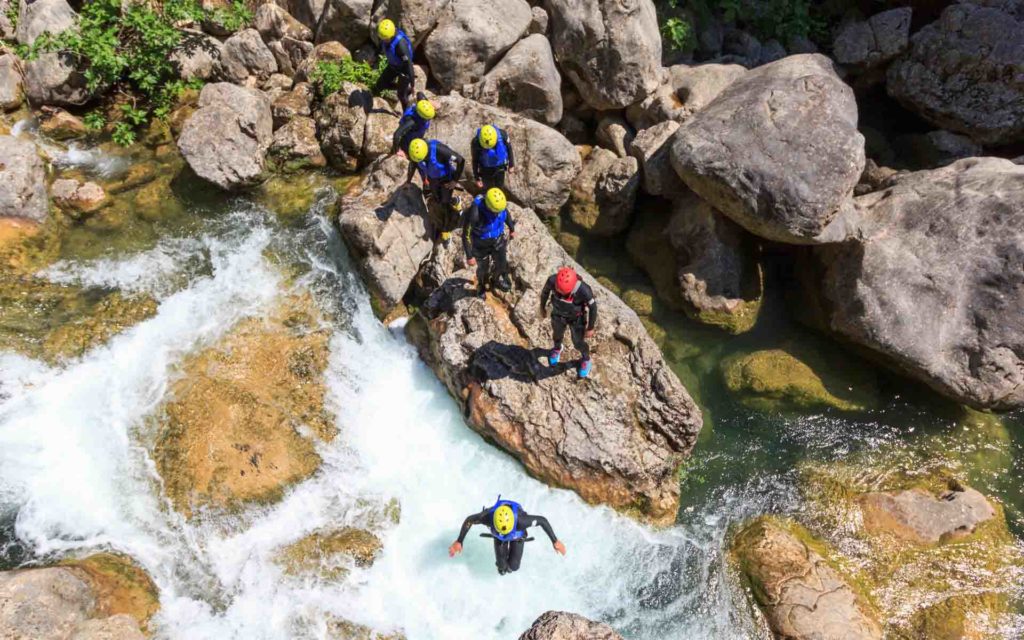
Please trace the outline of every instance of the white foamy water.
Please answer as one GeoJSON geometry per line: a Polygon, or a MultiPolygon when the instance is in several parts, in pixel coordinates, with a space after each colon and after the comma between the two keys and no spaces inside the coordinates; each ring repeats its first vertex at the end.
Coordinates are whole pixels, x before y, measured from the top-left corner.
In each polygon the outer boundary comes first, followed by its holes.
{"type": "Polygon", "coordinates": [[[516,638],[543,611],[560,608],[607,620],[629,638],[736,638],[750,635],[748,617],[727,583],[719,549],[730,516],[711,517],[700,527],[655,530],[530,479],[517,463],[466,428],[456,404],[405,342],[400,328],[385,329],[372,317],[366,296],[325,224],[304,232],[308,237],[285,239],[250,212],[240,212],[237,221],[200,238],[110,261],[60,264],[48,274],[61,281],[152,290],[147,274],[175,272],[168,264],[208,255],[210,275],[196,275],[180,290],[164,292],[156,315],[63,368],[50,368],[14,355],[0,358],[0,510],[17,509],[16,533],[35,553],[88,552],[104,546],[130,553],[148,570],[161,590],[161,609],[154,622],[159,638],[326,638],[328,619],[343,618],[417,639],[516,638]],[[326,377],[341,436],[319,448],[325,463],[313,478],[294,487],[279,504],[238,515],[186,521],[166,506],[149,453],[155,429],[151,416],[162,404],[182,358],[214,342],[240,319],[264,313],[288,286],[265,255],[270,246],[291,246],[314,267],[305,282],[325,305],[339,309],[326,377]],[[400,523],[383,528],[384,552],[370,569],[353,571],[345,582],[323,582],[311,576],[286,577],[275,560],[281,547],[319,529],[365,524],[395,498],[401,505],[400,523]],[[462,556],[449,560],[446,552],[465,516],[493,502],[498,494],[520,501],[527,510],[547,516],[569,550],[566,558],[556,555],[540,529],[527,547],[521,571],[499,578],[490,542],[471,532],[462,556]]]}

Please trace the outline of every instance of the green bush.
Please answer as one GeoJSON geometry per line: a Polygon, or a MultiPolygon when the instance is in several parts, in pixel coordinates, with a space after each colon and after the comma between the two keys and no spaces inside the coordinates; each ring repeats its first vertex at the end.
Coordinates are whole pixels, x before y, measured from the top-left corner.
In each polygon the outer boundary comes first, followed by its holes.
{"type": "Polygon", "coordinates": [[[94,0],[84,4],[75,27],[55,36],[44,33],[24,55],[30,59],[42,52],[63,52],[77,59],[90,90],[110,89],[126,99],[113,115],[113,137],[119,144],[131,144],[135,139],[135,131],[153,117],[162,118],[167,115],[174,101],[183,89],[197,84],[181,82],[170,56],[182,40],[182,33],[175,25],[182,22],[212,20],[224,25],[240,27],[252,19],[242,0],[233,0],[231,7],[209,12],[202,9],[197,0],[165,0],[157,10],[144,3],[122,7],[122,0],[94,0]]]}
{"type": "Polygon", "coordinates": [[[355,61],[348,57],[339,61],[320,61],[310,75],[310,79],[315,86],[320,97],[324,98],[340,90],[343,83],[350,82],[373,88],[387,64],[386,60],[382,59],[376,68],[363,61],[355,61]]]}
{"type": "Polygon", "coordinates": [[[824,21],[816,15],[812,0],[709,0],[726,23],[734,23],[744,26],[760,39],[775,39],[784,43],[797,36],[821,39],[825,34],[826,26],[824,21]]]}
{"type": "Polygon", "coordinates": [[[667,43],[671,48],[677,51],[685,51],[692,50],[695,44],[695,36],[693,27],[689,21],[676,17],[670,17],[661,24],[660,30],[663,41],[667,43]]]}

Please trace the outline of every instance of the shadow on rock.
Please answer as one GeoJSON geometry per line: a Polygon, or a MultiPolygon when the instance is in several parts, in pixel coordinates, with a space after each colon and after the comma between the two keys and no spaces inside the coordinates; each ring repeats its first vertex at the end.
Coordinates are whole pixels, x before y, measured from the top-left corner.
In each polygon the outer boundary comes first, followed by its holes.
{"type": "Polygon", "coordinates": [[[521,346],[500,343],[492,340],[479,347],[471,357],[469,365],[469,375],[480,382],[506,378],[525,383],[535,383],[561,374],[572,368],[568,363],[561,363],[553,367],[541,364],[540,358],[547,356],[547,350],[540,348],[527,349],[521,346]]]}

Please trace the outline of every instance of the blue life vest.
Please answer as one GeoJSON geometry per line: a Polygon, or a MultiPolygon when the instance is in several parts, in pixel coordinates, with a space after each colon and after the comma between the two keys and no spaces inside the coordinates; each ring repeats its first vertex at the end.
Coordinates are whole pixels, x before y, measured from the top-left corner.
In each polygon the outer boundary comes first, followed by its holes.
{"type": "MultiPolygon", "coordinates": [[[[495,127],[498,132],[498,137],[496,145],[493,149],[486,149],[481,146],[481,153],[479,159],[480,165],[487,168],[495,168],[502,167],[508,164],[508,151],[504,139],[503,133],[499,128],[495,127]]],[[[480,130],[478,128],[476,136],[479,141],[480,130]]]]}
{"type": "Polygon", "coordinates": [[[389,42],[384,45],[384,53],[390,66],[395,67],[403,67],[404,63],[398,55],[398,45],[403,41],[409,44],[409,50],[412,51],[412,43],[402,29],[398,29],[394,37],[389,42]]]}
{"type": "Polygon", "coordinates": [[[491,535],[496,539],[505,542],[516,540],[525,537],[525,532],[517,529],[519,513],[522,509],[520,505],[514,501],[502,500],[499,494],[497,502],[493,505],[489,511],[492,515],[492,521],[490,525],[491,535]],[[502,535],[493,527],[493,512],[501,506],[510,506],[514,515],[513,527],[509,534],[502,535]]]}
{"type": "Polygon", "coordinates": [[[450,177],[452,170],[450,163],[442,163],[437,160],[437,145],[440,143],[436,140],[430,140],[428,143],[429,149],[427,158],[418,164],[421,175],[425,175],[429,180],[441,182],[450,177]]]}
{"type": "Polygon", "coordinates": [[[407,133],[406,137],[411,139],[420,138],[425,138],[430,125],[430,121],[419,117],[415,103],[405,110],[399,124],[400,125],[411,120],[416,123],[416,127],[407,133]]]}
{"type": "Polygon", "coordinates": [[[495,239],[503,235],[507,216],[507,208],[497,213],[492,212],[487,206],[483,196],[476,196],[474,201],[478,211],[479,219],[477,223],[472,229],[472,233],[475,238],[483,240],[495,239]]]}

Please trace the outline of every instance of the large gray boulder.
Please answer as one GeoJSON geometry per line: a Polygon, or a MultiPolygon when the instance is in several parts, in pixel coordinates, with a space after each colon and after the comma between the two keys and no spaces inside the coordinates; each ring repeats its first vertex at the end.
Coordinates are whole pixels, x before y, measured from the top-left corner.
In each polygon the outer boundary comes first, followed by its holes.
{"type": "Polygon", "coordinates": [[[495,123],[508,132],[511,143],[515,147],[516,171],[507,177],[507,192],[514,201],[532,208],[545,215],[556,215],[569,196],[571,183],[581,168],[580,156],[574,146],[559,132],[533,120],[453,94],[434,98],[438,114],[431,127],[430,136],[443,141],[464,156],[467,160],[467,174],[471,174],[471,142],[479,127],[488,123],[495,123]]]}
{"type": "Polygon", "coordinates": [[[660,84],[662,72],[661,59],[661,39],[655,9],[651,0],[546,0],[545,6],[550,16],[551,35],[556,58],[564,74],[572,81],[587,104],[596,109],[622,109],[643,99],[660,84]]]}
{"type": "Polygon", "coordinates": [[[548,611],[540,616],[527,631],[520,636],[518,640],[622,640],[622,637],[606,624],[592,621],[577,614],[558,611],[548,611]]]}
{"type": "Polygon", "coordinates": [[[449,6],[451,0],[382,0],[374,11],[373,20],[374,25],[383,18],[390,18],[405,31],[418,46],[437,24],[443,11],[449,6]]]}
{"type": "Polygon", "coordinates": [[[237,84],[241,83],[251,76],[255,76],[261,80],[266,79],[278,70],[277,62],[273,54],[263,41],[259,32],[255,29],[250,28],[239,31],[224,42],[220,57],[218,68],[218,74],[223,80],[237,84]]]}
{"type": "Polygon", "coordinates": [[[756,244],[744,230],[692,193],[675,198],[668,212],[647,206],[638,213],[627,240],[627,248],[634,261],[649,274],[660,299],[673,309],[680,310],[696,321],[734,333],[742,333],[752,328],[757,320],[763,295],[763,280],[756,244]]]}
{"type": "Polygon", "coordinates": [[[882,640],[882,628],[870,613],[870,605],[850,584],[834,565],[804,541],[811,536],[795,524],[778,522],[770,518],[761,518],[745,526],[736,536],[732,544],[731,551],[756,603],[761,609],[775,637],[793,640],[882,640]]]}
{"type": "Polygon", "coordinates": [[[501,3],[499,12],[492,0],[453,0],[442,13],[435,29],[427,38],[424,50],[433,76],[446,92],[480,80],[489,68],[526,33],[532,18],[530,5],[524,0],[505,0],[501,3]]]}
{"type": "Polygon", "coordinates": [[[558,71],[549,42],[543,35],[530,35],[514,45],[496,65],[478,82],[464,87],[462,93],[467,97],[483,103],[501,107],[551,126],[555,125],[562,119],[563,107],[561,88],[561,77],[558,71]]]}
{"type": "Polygon", "coordinates": [[[814,253],[823,270],[818,292],[824,315],[820,320],[827,329],[879,355],[886,362],[956,401],[980,408],[1009,409],[1024,406],[1024,243],[1024,167],[1000,158],[971,158],[935,170],[895,175],[887,188],[855,199],[860,218],[859,237],[841,245],[817,248],[814,253]]]}
{"type": "Polygon", "coordinates": [[[45,166],[32,140],[21,139],[10,136],[0,136],[0,217],[24,218],[38,222],[45,221],[48,211],[48,202],[45,166]]]}
{"type": "Polygon", "coordinates": [[[848,65],[863,71],[880,66],[890,61],[908,48],[912,14],[912,7],[899,7],[875,14],[865,21],[851,21],[840,27],[833,44],[833,51],[836,61],[843,65],[848,65]]]}
{"type": "Polygon", "coordinates": [[[207,84],[201,92],[197,110],[185,123],[178,141],[178,147],[188,164],[197,175],[225,190],[231,190],[252,186],[261,179],[264,168],[264,156],[273,139],[273,124],[270,101],[263,92],[226,83],[207,84]]]}
{"type": "Polygon", "coordinates": [[[741,65],[733,64],[704,64],[691,66],[682,64],[669,67],[669,83],[677,97],[691,114],[699,111],[709,104],[727,87],[740,77],[746,73],[747,69],[741,65]]]}
{"type": "Polygon", "coordinates": [[[981,144],[1007,144],[1024,140],[1024,16],[995,7],[981,6],[977,3],[957,3],[946,8],[938,20],[924,27],[912,37],[910,50],[890,65],[887,75],[887,92],[907,107],[942,128],[966,134],[981,144]]]}
{"type": "Polygon", "coordinates": [[[315,27],[315,41],[319,43],[331,41],[339,41],[348,48],[354,50],[364,45],[370,40],[371,26],[371,14],[374,3],[370,0],[314,0],[314,4],[323,3],[323,9],[321,17],[315,27]]]}
{"type": "Polygon", "coordinates": [[[170,54],[171,61],[176,65],[180,77],[184,80],[208,80],[213,76],[219,65],[223,49],[221,41],[200,31],[187,30],[182,32],[182,38],[180,43],[170,54]]]}
{"type": "Polygon", "coordinates": [[[829,60],[815,53],[787,57],[748,72],[728,86],[718,97],[678,130],[671,155],[674,168],[691,189],[752,233],[780,242],[807,243],[841,239],[845,233],[828,233],[829,224],[849,213],[851,195],[865,165],[864,138],[857,130],[858,110],[852,90],[837,77],[829,60]]]}
{"type": "Polygon", "coordinates": [[[24,85],[21,75],[17,58],[10,54],[0,55],[0,111],[9,111],[17,109],[23,103],[25,95],[24,85]]]}
{"type": "Polygon", "coordinates": [[[408,162],[397,155],[378,160],[367,171],[362,183],[346,192],[338,202],[338,224],[343,239],[358,268],[371,295],[375,312],[383,318],[402,301],[423,262],[431,253],[433,232],[427,219],[427,213],[420,188],[413,184],[404,184],[408,162]]]}
{"type": "Polygon", "coordinates": [[[68,54],[53,52],[40,54],[36,59],[23,63],[26,92],[30,102],[36,105],[79,106],[85,104],[94,96],[95,92],[89,89],[85,77],[79,70],[73,57],[68,54]]]}
{"type": "Polygon", "coordinates": [[[678,510],[679,486],[677,467],[692,448],[701,424],[700,412],[665,360],[637,315],[569,258],[532,211],[511,204],[510,213],[516,221],[516,236],[508,246],[512,292],[483,300],[467,293],[476,270],[464,266],[458,241],[447,251],[438,251],[420,274],[428,295],[406,333],[455,399],[463,403],[469,426],[520,460],[531,474],[552,485],[572,489],[589,502],[608,504],[659,523],[673,523],[678,510]],[[543,361],[552,343],[549,316],[539,310],[540,291],[548,277],[565,264],[574,267],[593,289],[600,309],[596,337],[591,341],[595,355],[595,378],[589,383],[579,383],[574,370],[576,355],[567,345],[561,366],[550,367],[543,361]]]}
{"type": "Polygon", "coordinates": [[[22,0],[19,4],[19,11],[16,35],[17,40],[21,45],[32,45],[38,37],[44,33],[56,35],[76,25],[77,14],[65,0],[22,0]]]}
{"type": "Polygon", "coordinates": [[[620,157],[613,152],[596,146],[585,157],[582,170],[573,181],[568,206],[568,212],[571,219],[590,234],[597,236],[613,236],[629,228],[640,182],[638,160],[632,156],[620,157]]]}

